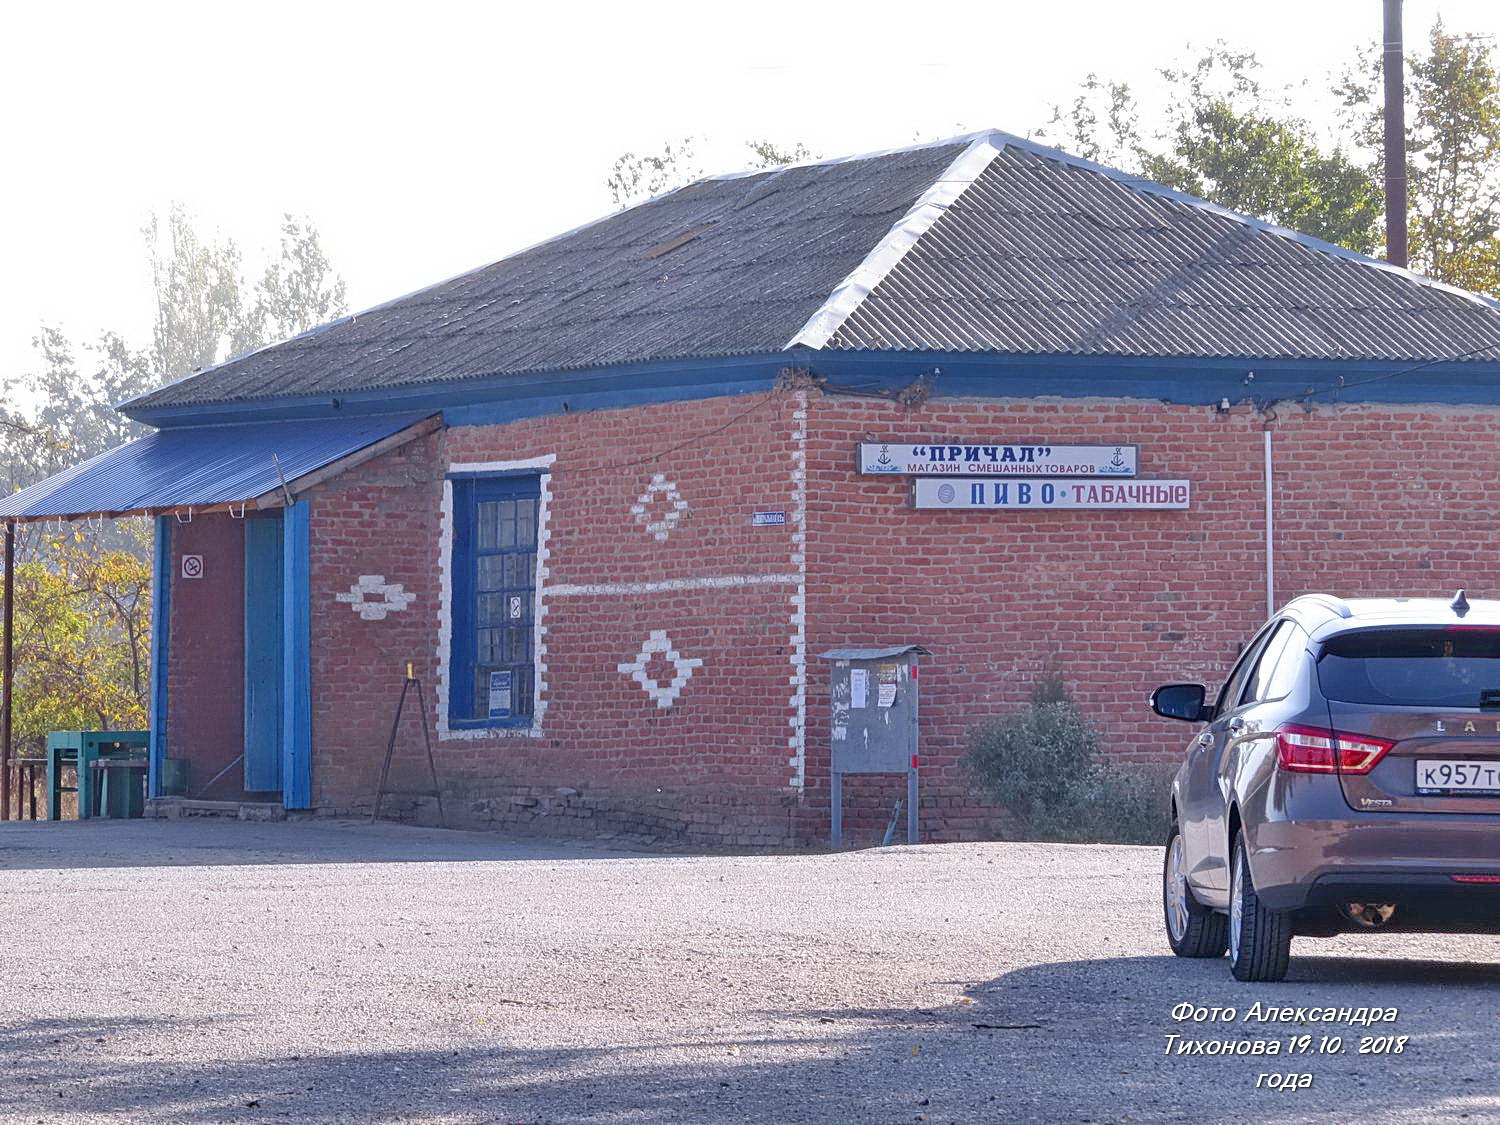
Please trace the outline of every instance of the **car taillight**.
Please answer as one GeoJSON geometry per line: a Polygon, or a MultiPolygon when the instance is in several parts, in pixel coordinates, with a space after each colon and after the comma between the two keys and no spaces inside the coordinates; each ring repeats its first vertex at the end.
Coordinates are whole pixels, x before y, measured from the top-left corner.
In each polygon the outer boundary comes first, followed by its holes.
{"type": "Polygon", "coordinates": [[[1471,884],[1500,884],[1500,875],[1451,875],[1450,878],[1457,882],[1471,884]]]}
{"type": "Polygon", "coordinates": [[[1323,773],[1342,772],[1358,774],[1368,773],[1392,746],[1395,742],[1364,735],[1355,735],[1323,728],[1284,723],[1276,732],[1278,767],[1286,771],[1323,773]]]}

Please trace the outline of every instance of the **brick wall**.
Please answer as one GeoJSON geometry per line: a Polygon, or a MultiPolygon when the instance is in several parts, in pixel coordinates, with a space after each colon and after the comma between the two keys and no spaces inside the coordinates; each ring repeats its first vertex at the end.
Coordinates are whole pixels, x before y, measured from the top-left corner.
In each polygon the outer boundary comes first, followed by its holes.
{"type": "MultiPolygon", "coordinates": [[[[751,527],[756,509],[790,510],[792,489],[791,405],[780,398],[727,400],[537,419],[501,427],[459,427],[370,462],[316,490],[312,504],[315,804],[331,811],[363,810],[372,798],[407,660],[425,682],[435,731],[443,718],[438,709],[442,478],[448,466],[505,463],[552,454],[545,547],[543,719],[534,732],[437,732],[436,752],[450,818],[546,830],[587,820],[594,833],[762,845],[787,839],[796,812],[791,757],[795,575],[792,526],[751,527]],[[676,704],[662,708],[620,665],[635,662],[654,634],[665,634],[681,660],[694,662],[676,704]],[[404,609],[363,621],[336,595],[371,573],[415,596],[404,609]],[[707,442],[664,453],[709,432],[707,442]]],[[[425,787],[420,731],[413,723],[402,731],[398,786],[425,787]]],[[[669,683],[676,670],[655,653],[642,670],[659,685],[669,683]]]]}
{"type": "MultiPolygon", "coordinates": [[[[1117,756],[1141,761],[1180,754],[1187,728],[1151,717],[1144,698],[1158,682],[1218,679],[1264,614],[1262,416],[1124,400],[933,401],[919,407],[785,389],[773,395],[585,413],[443,431],[329,481],[313,494],[314,803],[330,812],[368,808],[407,661],[424,680],[435,728],[440,641],[443,475],[448,466],[552,456],[544,587],[544,716],[536,731],[441,736],[435,744],[450,816],[460,822],[733,845],[816,838],[826,832],[827,667],[811,655],[837,645],[919,641],[934,651],[923,662],[924,826],[933,840],[983,834],[995,816],[964,789],[957,762],[970,724],[1020,704],[1038,672],[1060,671],[1117,756]],[[903,480],[858,477],[852,463],[858,440],[982,439],[1139,444],[1142,476],[1191,478],[1194,504],[1189,512],[913,512],[903,480]],[[672,707],[661,707],[624,671],[658,630],[696,667],[672,707]],[[413,598],[380,620],[364,620],[337,598],[363,575],[378,575],[413,598]],[[787,511],[786,526],[752,527],[755,510],[787,511]],[[797,592],[806,578],[807,633],[799,634],[797,592]],[[797,516],[806,502],[805,576],[797,516]],[[807,657],[806,699],[800,697],[798,657],[807,657]]],[[[1303,592],[1448,594],[1461,584],[1480,594],[1500,591],[1500,565],[1488,560],[1481,523],[1500,449],[1488,411],[1358,406],[1284,411],[1276,418],[1278,602],[1303,592]]],[[[873,777],[847,795],[851,836],[870,840],[884,828],[901,781],[873,777]]],[[[407,783],[426,785],[416,723],[402,732],[399,767],[407,783]]],[[[182,662],[174,613],[174,722],[182,662]]],[[[660,655],[645,670],[666,681],[660,655]]]]}
{"type": "MultiPolygon", "coordinates": [[[[925,820],[938,838],[984,830],[986,812],[965,799],[956,765],[970,724],[1021,704],[1037,674],[1056,669],[1103,732],[1109,752],[1128,760],[1174,759],[1187,743],[1188,727],[1152,716],[1145,702],[1152,687],[1177,680],[1216,684],[1265,615],[1263,416],[1243,408],[1221,415],[1208,408],[1121,401],[935,401],[909,412],[894,404],[844,398],[815,400],[810,419],[810,640],[813,651],[840,644],[918,641],[934,651],[922,662],[924,781],[937,806],[925,820]],[[851,450],[859,440],[983,439],[1140,445],[1140,478],[1190,478],[1193,508],[1178,512],[935,512],[907,508],[905,480],[860,477],[851,469],[851,450]]],[[[1357,406],[1283,410],[1273,422],[1276,492],[1276,600],[1316,591],[1348,596],[1449,595],[1458,587],[1500,595],[1500,563],[1489,554],[1481,520],[1500,460],[1495,410],[1357,406]]],[[[821,678],[810,711],[810,804],[822,805],[827,743],[826,696],[821,678]]]]}
{"type": "Polygon", "coordinates": [[[168,755],[189,760],[188,796],[231,801],[243,797],[243,769],[237,765],[210,787],[209,782],[243,752],[244,523],[223,514],[172,523],[167,740],[168,755]],[[182,555],[202,555],[202,578],[182,578],[182,555]]]}

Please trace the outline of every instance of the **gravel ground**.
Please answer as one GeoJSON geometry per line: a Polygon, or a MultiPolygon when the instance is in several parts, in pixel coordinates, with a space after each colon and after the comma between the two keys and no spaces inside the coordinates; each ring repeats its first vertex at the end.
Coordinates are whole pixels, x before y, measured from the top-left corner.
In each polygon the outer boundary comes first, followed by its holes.
{"type": "Polygon", "coordinates": [[[0,1121],[568,1123],[572,1122],[1381,1121],[1500,1120],[1500,938],[1393,936],[1297,941],[1290,980],[1271,986],[1233,983],[1224,964],[1166,957],[1156,909],[1157,849],[991,843],[795,856],[664,856],[531,844],[483,834],[329,823],[132,822],[0,825],[0,1121]],[[1179,1002],[1246,1007],[1265,1004],[1398,1007],[1398,1021],[1375,1030],[1411,1037],[1400,1056],[1358,1056],[1361,1027],[1177,1024],[1169,1012],[1179,1002]],[[1287,1059],[1163,1054],[1170,1033],[1217,1039],[1342,1035],[1345,1053],[1287,1059]],[[1313,1087],[1293,1092],[1254,1088],[1258,1073],[1312,1073],[1313,1087]]]}

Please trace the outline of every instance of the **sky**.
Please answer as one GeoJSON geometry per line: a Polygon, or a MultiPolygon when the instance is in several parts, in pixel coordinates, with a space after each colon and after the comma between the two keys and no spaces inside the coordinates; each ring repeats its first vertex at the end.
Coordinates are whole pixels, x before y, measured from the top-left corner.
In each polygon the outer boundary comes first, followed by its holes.
{"type": "MultiPolygon", "coordinates": [[[[606,180],[621,152],[659,150],[664,142],[696,136],[712,172],[744,167],[746,139],[802,142],[823,156],[875,151],[991,127],[1025,135],[1043,125],[1089,72],[1130,82],[1149,104],[1164,93],[1155,70],[1219,39],[1259,54],[1268,83],[1305,83],[1298,108],[1322,113],[1319,91],[1380,35],[1381,0],[1262,0],[1255,4],[1160,0],[1148,4],[1063,0],[1041,5],[1003,0],[935,5],[767,0],[745,5],[638,0],[637,4],[400,2],[56,3],[11,6],[0,48],[0,215],[5,226],[0,287],[0,378],[32,365],[31,339],[44,321],[85,339],[108,327],[141,344],[149,338],[153,299],[141,225],[176,200],[196,215],[200,229],[235,239],[253,268],[274,245],[283,212],[311,217],[358,310],[480,265],[612,211],[606,180]]],[[[1419,42],[1439,13],[1450,30],[1500,35],[1497,0],[1406,0],[1406,39],[1419,42]]]]}

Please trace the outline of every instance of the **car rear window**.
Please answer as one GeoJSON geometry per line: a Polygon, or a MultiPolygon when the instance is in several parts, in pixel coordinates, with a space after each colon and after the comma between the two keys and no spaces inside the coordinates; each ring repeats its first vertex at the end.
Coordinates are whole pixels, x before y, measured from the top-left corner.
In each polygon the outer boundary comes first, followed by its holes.
{"type": "Polygon", "coordinates": [[[1459,708],[1479,708],[1481,691],[1500,691],[1500,629],[1481,627],[1450,627],[1446,628],[1400,628],[1360,630],[1334,636],[1325,643],[1318,661],[1319,684],[1326,698],[1345,702],[1459,708]]]}

